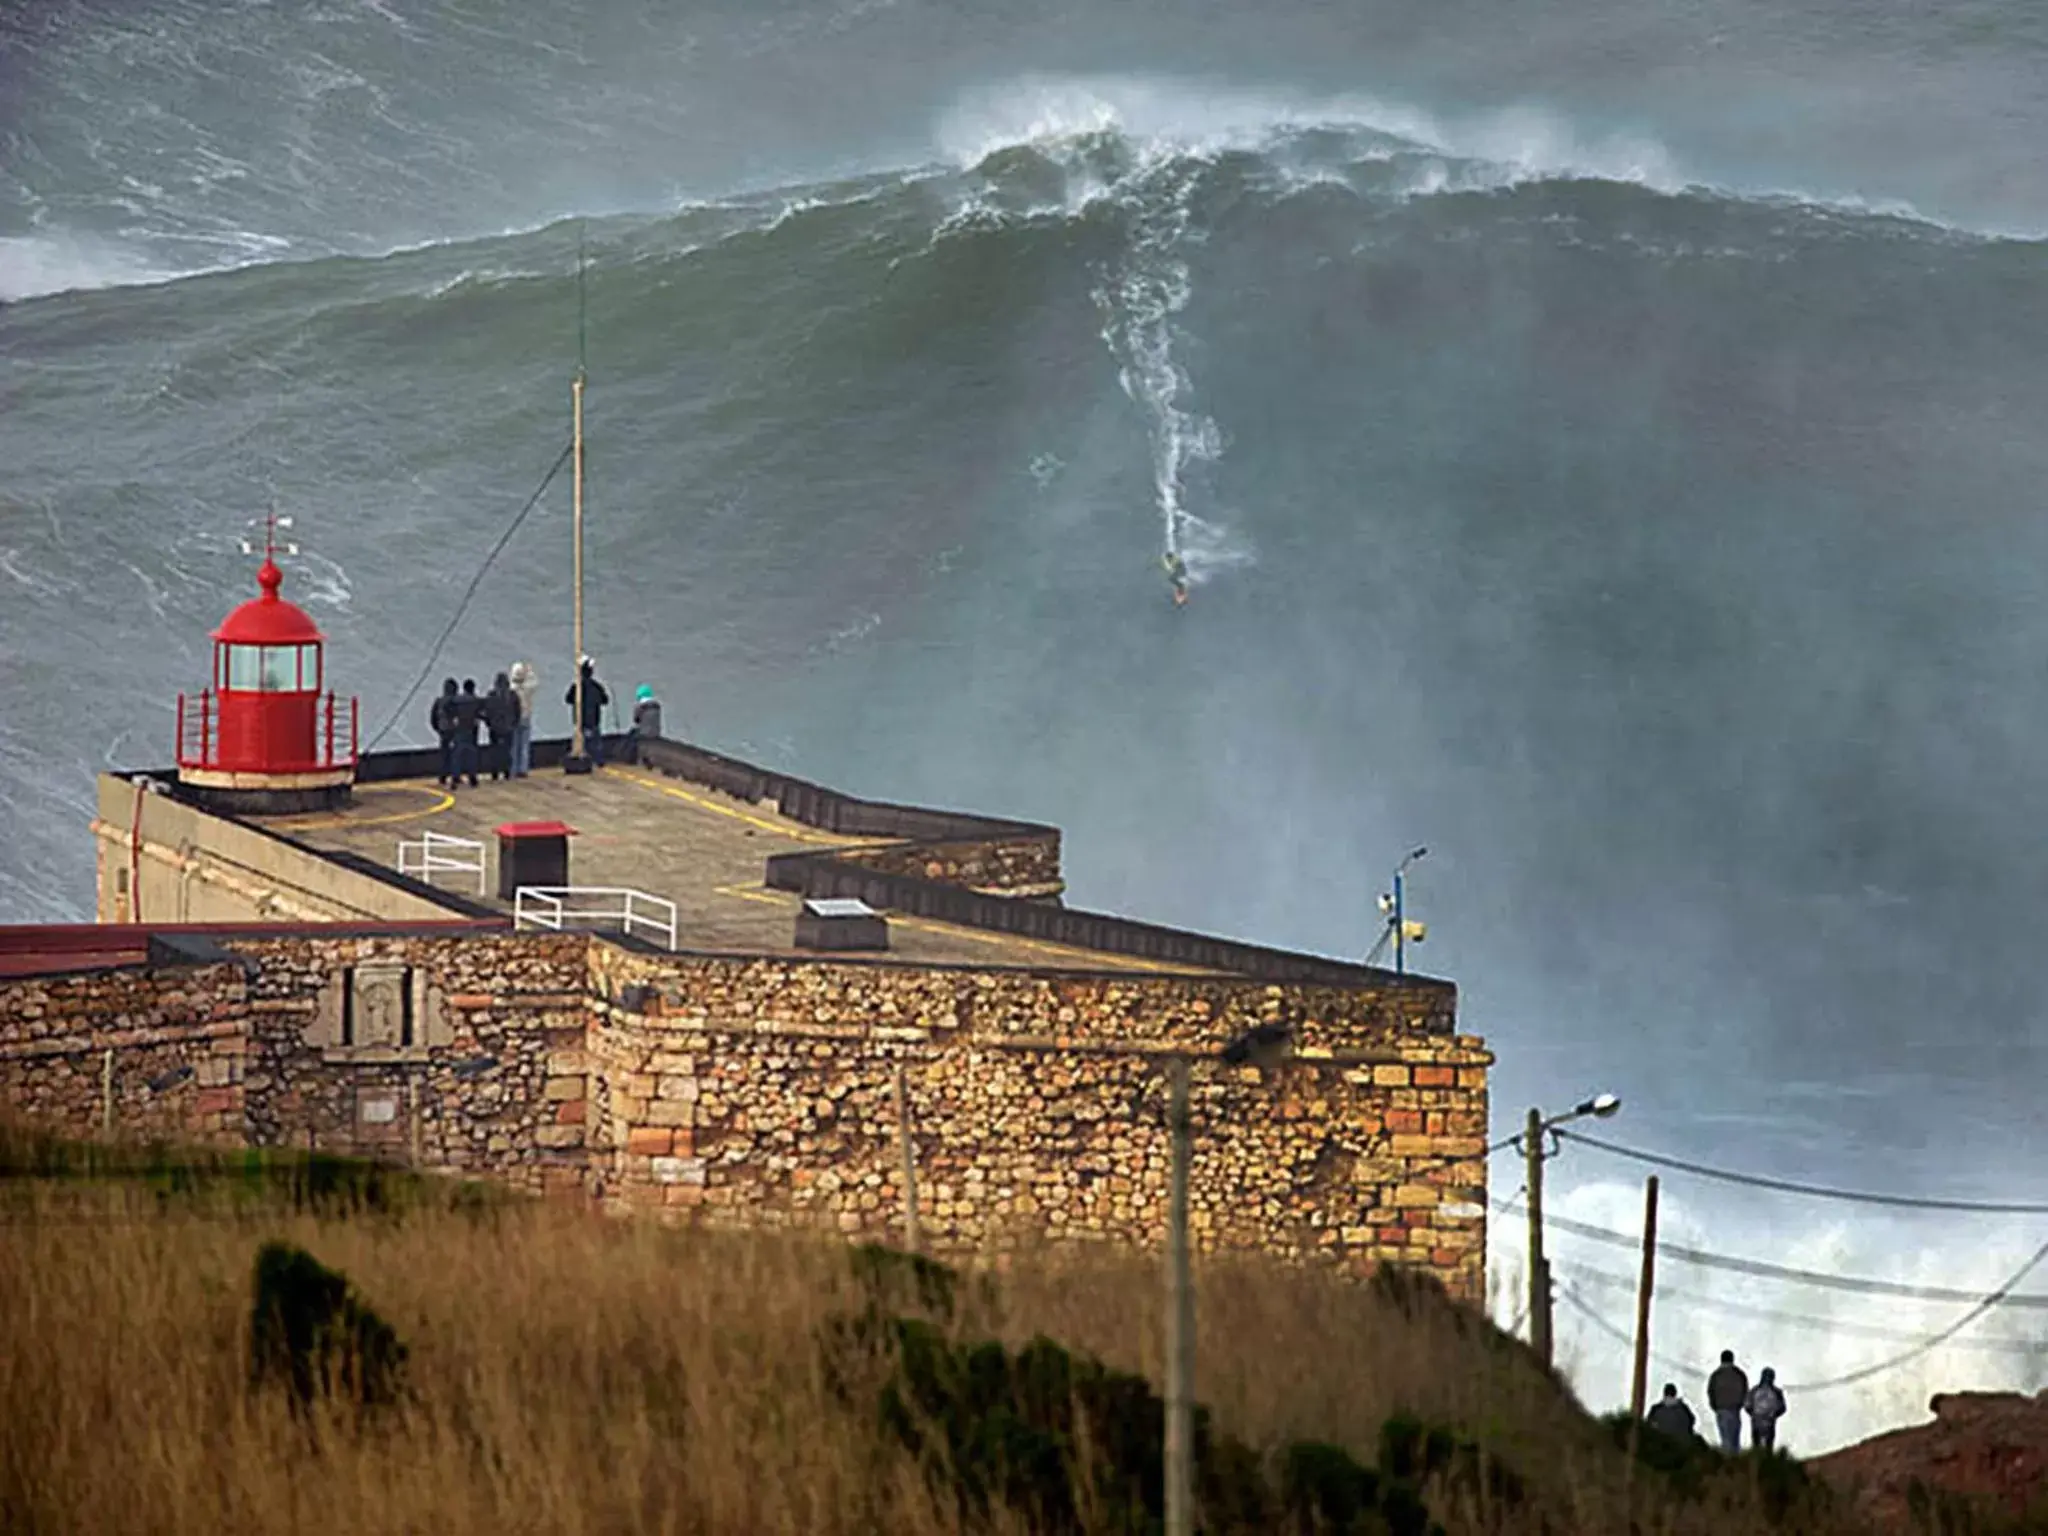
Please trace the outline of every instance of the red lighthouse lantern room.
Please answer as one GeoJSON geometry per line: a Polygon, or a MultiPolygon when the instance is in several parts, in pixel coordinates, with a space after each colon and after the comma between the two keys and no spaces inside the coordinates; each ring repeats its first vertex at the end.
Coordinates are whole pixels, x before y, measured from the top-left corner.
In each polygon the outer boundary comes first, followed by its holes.
{"type": "Polygon", "coordinates": [[[343,702],[324,688],[324,637],[305,611],[279,596],[284,574],[274,562],[276,518],[272,519],[257,580],[262,594],[237,606],[214,632],[212,684],[193,699],[180,693],[178,707],[178,760],[180,783],[223,810],[273,814],[321,808],[347,801],[354,778],[357,753],[358,708],[355,697],[343,702]]]}

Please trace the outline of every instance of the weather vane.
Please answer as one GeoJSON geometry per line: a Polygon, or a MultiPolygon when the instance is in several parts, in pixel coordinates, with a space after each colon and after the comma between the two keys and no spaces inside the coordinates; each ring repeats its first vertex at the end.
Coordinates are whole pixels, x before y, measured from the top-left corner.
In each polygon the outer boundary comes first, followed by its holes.
{"type": "MultiPolygon", "coordinates": [[[[299,554],[299,546],[293,542],[278,543],[277,530],[293,528],[293,519],[289,516],[279,516],[273,507],[265,517],[249,519],[246,526],[253,529],[260,524],[264,527],[264,541],[262,549],[266,562],[274,564],[274,554],[281,552],[291,555],[299,554]]],[[[244,536],[238,542],[243,555],[254,555],[258,550],[250,537],[244,536]]]]}

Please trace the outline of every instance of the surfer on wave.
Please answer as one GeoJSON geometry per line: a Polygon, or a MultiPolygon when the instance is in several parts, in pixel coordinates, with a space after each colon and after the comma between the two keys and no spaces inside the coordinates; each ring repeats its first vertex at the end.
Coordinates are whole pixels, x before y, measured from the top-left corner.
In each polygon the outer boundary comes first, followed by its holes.
{"type": "Polygon", "coordinates": [[[1177,607],[1187,603],[1189,590],[1187,568],[1184,560],[1177,550],[1169,550],[1162,557],[1162,564],[1168,575],[1171,584],[1173,601],[1177,607]]]}

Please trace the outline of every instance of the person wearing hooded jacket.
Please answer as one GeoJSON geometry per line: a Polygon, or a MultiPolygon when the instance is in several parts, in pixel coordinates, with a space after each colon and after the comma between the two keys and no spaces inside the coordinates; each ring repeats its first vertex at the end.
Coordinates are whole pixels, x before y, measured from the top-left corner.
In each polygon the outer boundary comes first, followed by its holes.
{"type": "Polygon", "coordinates": [[[535,669],[523,659],[513,664],[508,675],[510,687],[518,706],[518,717],[513,729],[511,741],[511,776],[517,779],[530,775],[534,709],[538,679],[535,669]]]}
{"type": "Polygon", "coordinates": [[[1788,1409],[1782,1389],[1776,1385],[1774,1369],[1766,1366],[1760,1373],[1758,1382],[1748,1395],[1745,1405],[1751,1421],[1751,1441],[1753,1449],[1768,1450],[1775,1448],[1775,1425],[1788,1409]]]}
{"type": "Polygon", "coordinates": [[[455,730],[453,767],[456,778],[466,775],[472,788],[478,785],[479,752],[478,733],[484,719],[484,699],[477,694],[475,680],[470,678],[463,681],[460,692],[451,700],[448,713],[453,717],[455,730]]]}
{"type": "Polygon", "coordinates": [[[458,686],[454,677],[445,678],[441,693],[434,701],[430,710],[430,726],[437,735],[440,751],[440,765],[437,783],[452,790],[457,785],[456,770],[458,724],[457,717],[458,686]]]}
{"type": "Polygon", "coordinates": [[[493,780],[511,777],[511,752],[512,742],[519,716],[519,706],[506,671],[496,675],[491,691],[484,696],[482,708],[484,723],[488,733],[487,770],[493,780]]]}
{"type": "MultiPolygon", "coordinates": [[[[602,764],[602,713],[610,701],[608,692],[594,674],[594,661],[587,655],[581,659],[580,668],[582,683],[582,725],[586,755],[593,766],[602,764]]],[[[565,692],[565,703],[574,711],[576,704],[577,687],[573,682],[565,692]]]]}

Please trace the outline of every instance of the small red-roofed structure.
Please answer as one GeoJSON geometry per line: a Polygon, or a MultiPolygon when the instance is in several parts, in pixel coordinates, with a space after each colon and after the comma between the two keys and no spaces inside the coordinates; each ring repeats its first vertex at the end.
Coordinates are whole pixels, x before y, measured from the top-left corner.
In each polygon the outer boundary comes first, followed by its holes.
{"type": "Polygon", "coordinates": [[[357,753],[358,709],[353,696],[344,702],[324,686],[324,636],[303,609],[279,596],[284,574],[275,563],[274,519],[257,579],[262,594],[237,606],[214,632],[212,684],[193,699],[180,694],[178,712],[179,781],[222,809],[271,813],[318,808],[347,800],[353,782],[357,753]]]}

